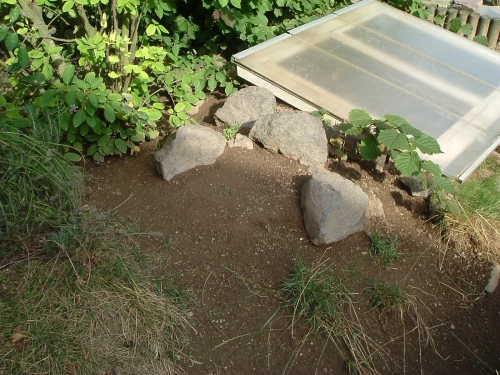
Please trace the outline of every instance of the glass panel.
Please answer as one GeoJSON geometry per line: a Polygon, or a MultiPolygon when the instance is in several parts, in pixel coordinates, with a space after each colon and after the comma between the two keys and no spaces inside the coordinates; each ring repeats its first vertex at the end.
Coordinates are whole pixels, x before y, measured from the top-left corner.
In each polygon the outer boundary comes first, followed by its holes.
{"type": "Polygon", "coordinates": [[[500,126],[500,54],[478,44],[376,1],[366,0],[316,22],[310,26],[291,31],[289,37],[260,49],[253,47],[252,53],[235,55],[239,67],[319,108],[324,107],[339,118],[346,118],[353,108],[365,109],[375,117],[381,117],[388,113],[400,115],[421,130],[438,139],[446,155],[432,156],[432,160],[438,161],[447,175],[458,179],[480,160],[487,156],[486,151],[499,142],[500,126]]]}

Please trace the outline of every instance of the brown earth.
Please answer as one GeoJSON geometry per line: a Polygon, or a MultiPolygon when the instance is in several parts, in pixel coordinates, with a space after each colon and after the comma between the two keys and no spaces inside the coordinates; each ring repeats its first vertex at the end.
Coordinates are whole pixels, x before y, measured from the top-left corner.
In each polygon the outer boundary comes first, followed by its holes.
{"type": "MultiPolygon", "coordinates": [[[[396,175],[389,173],[380,175],[367,164],[329,162],[328,168],[354,181],[376,202],[381,201],[384,215],[368,222],[365,232],[356,233],[341,241],[327,246],[312,246],[303,227],[299,196],[308,175],[307,168],[278,154],[273,154],[255,144],[254,150],[228,147],[215,164],[192,169],[167,182],[155,174],[153,159],[155,141],[143,145],[140,154],[120,158],[110,158],[101,166],[87,165],[86,172],[91,176],[86,201],[102,210],[115,210],[118,215],[138,220],[142,228],[152,231],[153,235],[140,237],[142,250],[150,261],[147,265],[153,273],[170,273],[177,284],[186,288],[192,300],[192,328],[187,349],[196,363],[182,363],[186,374],[348,374],[347,369],[336,347],[321,334],[306,336],[308,330],[302,321],[290,326],[292,311],[280,309],[280,300],[276,295],[294,260],[300,257],[308,264],[332,264],[332,270],[344,277],[360,322],[368,336],[384,349],[386,363],[376,355],[377,370],[382,374],[495,374],[500,367],[500,300],[497,291],[490,295],[481,294],[489,275],[488,266],[469,259],[462,259],[443,247],[439,235],[430,222],[425,199],[412,197],[399,185],[396,175]],[[370,310],[366,292],[371,280],[396,282],[413,297],[425,326],[416,324],[415,314],[407,314],[403,320],[370,310]],[[370,254],[369,231],[380,231],[399,238],[403,255],[387,268],[370,254]]],[[[213,114],[223,101],[212,97],[196,115],[198,123],[213,127],[213,114]]]]}

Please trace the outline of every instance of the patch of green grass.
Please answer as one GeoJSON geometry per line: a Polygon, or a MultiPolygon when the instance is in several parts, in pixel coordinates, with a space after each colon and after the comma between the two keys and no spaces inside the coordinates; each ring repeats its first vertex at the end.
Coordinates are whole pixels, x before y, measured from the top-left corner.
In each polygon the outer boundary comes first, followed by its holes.
{"type": "Polygon", "coordinates": [[[400,244],[396,236],[391,237],[380,233],[372,233],[368,234],[371,240],[371,253],[376,256],[379,257],[385,266],[389,265],[393,260],[398,258],[403,254],[398,251],[400,244]]]}
{"type": "Polygon", "coordinates": [[[466,181],[459,186],[455,198],[460,204],[461,210],[460,214],[446,213],[437,214],[438,226],[443,234],[446,243],[452,245],[457,251],[465,256],[479,256],[483,259],[492,262],[500,262],[500,250],[497,245],[500,241],[500,161],[495,158],[488,158],[466,181]]]}
{"type": "MultiPolygon", "coordinates": [[[[317,333],[323,333],[337,348],[348,368],[350,373],[378,374],[373,363],[373,354],[372,341],[367,337],[359,321],[349,292],[346,285],[350,278],[344,278],[338,273],[333,272],[332,268],[323,262],[315,266],[306,264],[299,258],[294,264],[288,276],[282,284],[279,293],[284,307],[293,312],[291,325],[292,331],[295,323],[299,320],[304,320],[310,328],[310,332],[317,333]]],[[[307,341],[307,334],[302,341],[307,341]]]]}
{"type": "Polygon", "coordinates": [[[382,282],[372,281],[367,293],[370,299],[370,309],[376,310],[382,313],[395,314],[403,315],[402,314],[408,303],[407,293],[397,284],[391,284],[386,281],[382,282]]]}

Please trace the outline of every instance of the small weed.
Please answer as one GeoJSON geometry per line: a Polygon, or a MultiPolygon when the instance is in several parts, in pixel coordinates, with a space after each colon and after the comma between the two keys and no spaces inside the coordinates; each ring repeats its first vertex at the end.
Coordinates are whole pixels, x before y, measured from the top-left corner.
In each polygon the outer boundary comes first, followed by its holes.
{"type": "Polygon", "coordinates": [[[224,186],[224,193],[223,191],[224,196],[228,197],[228,196],[232,195],[232,191],[230,187],[228,186],[224,186]]]}
{"type": "Polygon", "coordinates": [[[240,126],[236,125],[228,125],[228,127],[223,130],[223,134],[227,140],[234,140],[240,128],[240,126]]]}
{"type": "Polygon", "coordinates": [[[384,282],[372,281],[370,288],[366,291],[370,299],[370,308],[373,310],[377,310],[382,313],[395,314],[399,313],[402,318],[403,311],[407,305],[408,301],[406,292],[396,284],[392,285],[386,281],[384,282]]]}
{"type": "Polygon", "coordinates": [[[372,244],[371,251],[373,255],[380,257],[384,265],[387,266],[392,260],[396,259],[403,254],[397,251],[400,245],[397,236],[391,237],[378,233],[372,233],[368,234],[371,240],[372,244]]]}
{"type": "Polygon", "coordinates": [[[163,242],[163,245],[167,250],[172,249],[174,248],[177,242],[170,237],[166,240],[168,241],[163,242]]]}

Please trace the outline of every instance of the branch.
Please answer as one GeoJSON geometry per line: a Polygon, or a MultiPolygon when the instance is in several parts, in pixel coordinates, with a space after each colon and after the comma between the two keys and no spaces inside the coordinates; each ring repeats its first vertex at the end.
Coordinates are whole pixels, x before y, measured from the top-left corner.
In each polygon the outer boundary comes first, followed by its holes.
{"type": "Polygon", "coordinates": [[[118,26],[117,9],[117,0],[112,0],[112,4],[111,6],[112,10],[113,22],[113,29],[116,35],[118,35],[118,30],[119,30],[118,26]]]}
{"type": "MultiPolygon", "coordinates": [[[[21,14],[26,18],[32,21],[34,27],[38,29],[41,38],[45,39],[45,41],[49,47],[54,48],[57,46],[52,39],[48,28],[43,18],[42,10],[40,6],[35,2],[29,2],[26,0],[17,0],[21,8],[21,14]]],[[[59,53],[52,53],[50,57],[56,68],[59,76],[62,77],[64,71],[66,67],[66,62],[65,64],[64,57],[59,53]]]]}
{"type": "Polygon", "coordinates": [[[88,19],[84,8],[83,5],[79,4],[75,4],[77,13],[80,19],[83,24],[85,32],[89,38],[95,35],[96,34],[96,30],[90,23],[88,19]]]}

